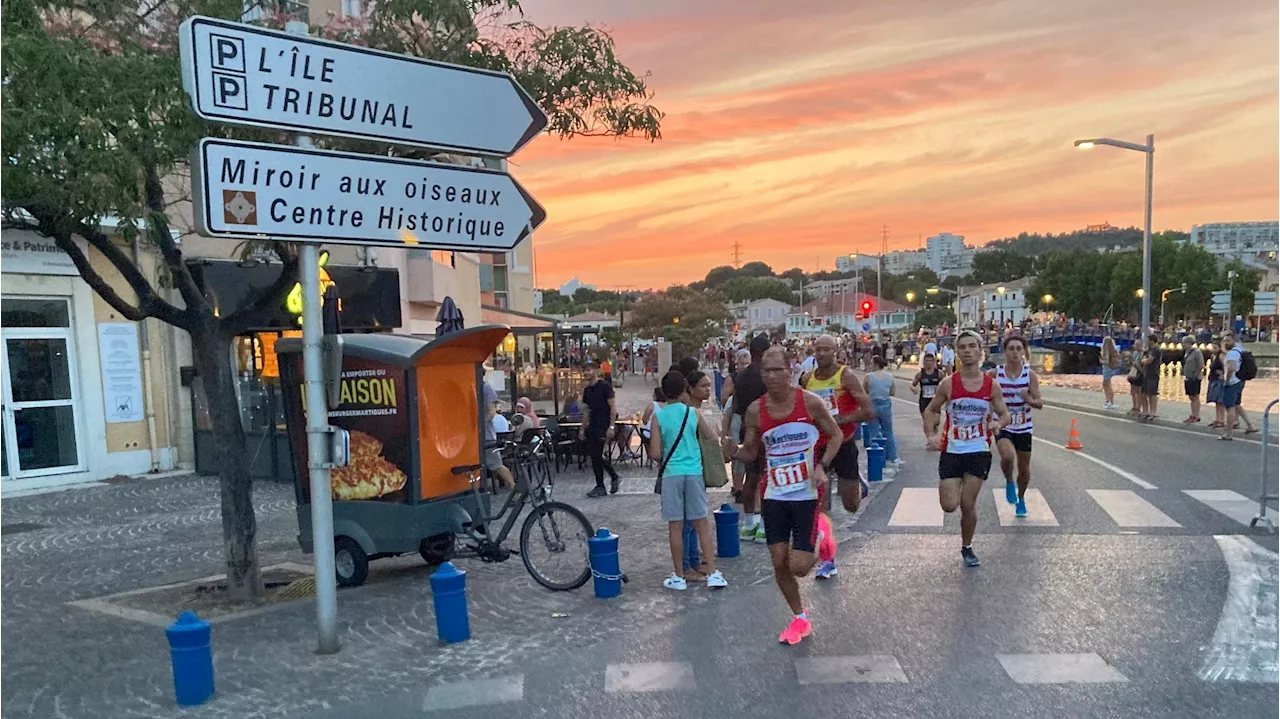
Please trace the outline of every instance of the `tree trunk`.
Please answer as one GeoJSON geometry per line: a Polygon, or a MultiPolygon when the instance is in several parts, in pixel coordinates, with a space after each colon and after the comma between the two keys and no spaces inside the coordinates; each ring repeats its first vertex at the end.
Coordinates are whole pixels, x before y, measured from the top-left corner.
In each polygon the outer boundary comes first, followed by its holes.
{"type": "Polygon", "coordinates": [[[219,468],[223,536],[229,592],[232,597],[240,599],[260,598],[264,592],[256,545],[256,520],[252,497],[252,483],[247,462],[248,450],[235,391],[231,358],[231,338],[207,326],[191,334],[194,361],[205,392],[211,423],[214,464],[219,468]]]}

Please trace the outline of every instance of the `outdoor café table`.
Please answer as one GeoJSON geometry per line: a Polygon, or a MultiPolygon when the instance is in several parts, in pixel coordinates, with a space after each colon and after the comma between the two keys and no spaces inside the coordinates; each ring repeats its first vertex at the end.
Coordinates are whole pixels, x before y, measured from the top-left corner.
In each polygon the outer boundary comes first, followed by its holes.
{"type": "Polygon", "coordinates": [[[638,435],[638,430],[641,425],[639,421],[632,419],[620,419],[615,421],[615,442],[610,444],[608,448],[611,461],[614,446],[620,450],[618,457],[619,461],[625,461],[636,459],[640,454],[631,450],[631,442],[633,437],[638,435]]]}

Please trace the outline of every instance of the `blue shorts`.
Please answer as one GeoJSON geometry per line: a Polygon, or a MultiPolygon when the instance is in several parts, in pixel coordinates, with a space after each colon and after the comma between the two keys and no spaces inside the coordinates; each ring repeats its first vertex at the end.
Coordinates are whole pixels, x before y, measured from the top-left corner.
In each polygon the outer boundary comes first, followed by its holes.
{"type": "Polygon", "coordinates": [[[1104,381],[1109,380],[1122,373],[1122,370],[1118,368],[1114,369],[1109,367],[1104,366],[1102,369],[1102,374],[1104,381]]]}
{"type": "Polygon", "coordinates": [[[1241,406],[1244,386],[1245,382],[1241,381],[1234,384],[1227,384],[1223,386],[1221,403],[1223,407],[1228,409],[1241,406]]]}

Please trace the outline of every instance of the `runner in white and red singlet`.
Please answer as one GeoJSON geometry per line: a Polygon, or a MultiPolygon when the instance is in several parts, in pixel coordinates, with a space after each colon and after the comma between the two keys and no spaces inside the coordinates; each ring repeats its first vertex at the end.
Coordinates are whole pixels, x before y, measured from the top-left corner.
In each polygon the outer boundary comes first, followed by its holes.
{"type": "Polygon", "coordinates": [[[1041,409],[1043,405],[1040,393],[1038,375],[1027,366],[1027,348],[1024,337],[1010,334],[1003,342],[1005,363],[988,372],[1000,386],[1003,398],[1012,420],[996,437],[996,446],[1000,455],[1002,472],[1006,480],[1006,501],[1015,505],[1015,517],[1027,517],[1025,495],[1029,484],[1033,434],[1032,409],[1041,409]]]}
{"type": "Polygon", "coordinates": [[[923,428],[931,446],[941,449],[939,464],[939,495],[941,507],[947,514],[961,508],[962,556],[965,566],[977,567],[980,563],[971,546],[977,522],[976,506],[982,485],[988,476],[992,459],[990,449],[991,439],[1009,424],[1011,418],[1003,400],[999,385],[981,370],[983,352],[981,339],[977,333],[966,330],[957,337],[956,349],[961,369],[944,379],[924,413],[923,428]],[[946,418],[940,435],[938,429],[943,412],[946,418]]]}
{"type": "Polygon", "coordinates": [[[727,437],[723,443],[725,451],[735,459],[751,460],[763,451],[761,514],[776,581],[794,616],[779,638],[783,643],[796,644],[811,632],[810,621],[802,603],[797,577],[806,576],[818,560],[815,552],[818,538],[819,488],[826,485],[826,479],[842,443],[842,432],[821,398],[791,384],[790,366],[780,348],[773,348],[764,353],[760,366],[767,392],[748,409],[744,422],[744,444],[739,446],[727,437]],[[825,440],[825,447],[820,458],[816,458],[818,444],[825,440]]]}

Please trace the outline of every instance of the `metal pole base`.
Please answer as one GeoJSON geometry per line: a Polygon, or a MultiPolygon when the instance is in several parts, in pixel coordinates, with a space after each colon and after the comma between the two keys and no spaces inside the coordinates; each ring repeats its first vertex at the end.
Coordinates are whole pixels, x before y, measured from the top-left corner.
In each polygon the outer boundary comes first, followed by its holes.
{"type": "Polygon", "coordinates": [[[1252,528],[1261,525],[1265,527],[1269,534],[1275,534],[1277,530],[1275,523],[1265,516],[1254,517],[1250,522],[1250,527],[1252,528]]]}

